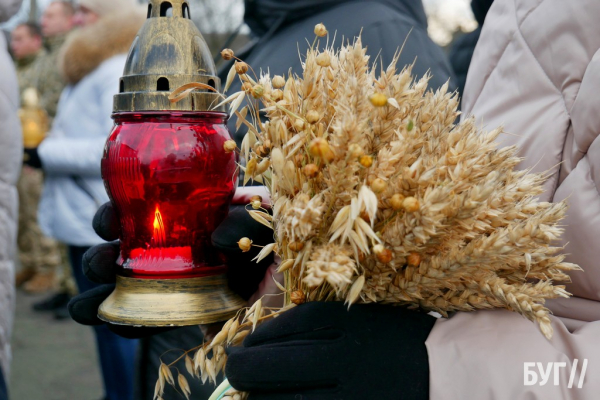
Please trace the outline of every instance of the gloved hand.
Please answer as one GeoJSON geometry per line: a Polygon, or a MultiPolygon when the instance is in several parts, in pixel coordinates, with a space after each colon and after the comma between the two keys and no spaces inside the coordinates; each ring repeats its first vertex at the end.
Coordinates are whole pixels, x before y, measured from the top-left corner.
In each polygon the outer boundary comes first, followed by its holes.
{"type": "Polygon", "coordinates": [[[424,344],[435,322],[435,318],[422,312],[386,305],[352,305],[349,311],[344,304],[337,302],[310,302],[291,309],[278,317],[258,326],[255,332],[246,337],[242,348],[232,348],[228,359],[226,373],[230,383],[236,389],[250,392],[249,400],[289,399],[332,400],[401,399],[405,400],[428,399],[429,387],[429,373],[427,352],[424,344]]]}
{"type": "Polygon", "coordinates": [[[24,164],[36,169],[41,169],[42,167],[41,159],[40,159],[37,148],[24,148],[23,160],[23,164],[24,164]]]}
{"type": "MultiPolygon", "coordinates": [[[[74,297],[70,302],[68,307],[72,318],[79,323],[86,325],[98,325],[106,323],[97,317],[98,307],[113,291],[117,271],[119,267],[116,263],[120,249],[119,241],[120,225],[115,211],[111,203],[106,203],[97,212],[93,221],[93,228],[99,236],[109,242],[92,247],[83,255],[83,274],[92,281],[103,285],[74,297]]],[[[273,241],[273,231],[254,221],[242,205],[232,205],[229,214],[212,235],[213,245],[226,256],[228,268],[227,275],[230,288],[244,299],[248,299],[256,290],[264,276],[266,270],[273,261],[273,257],[267,257],[259,263],[251,261],[261,249],[253,247],[250,251],[243,253],[237,245],[237,241],[244,236],[252,238],[255,244],[265,245],[273,241]]],[[[174,328],[141,328],[108,324],[112,331],[122,336],[130,338],[138,338],[166,331],[174,328]]]]}

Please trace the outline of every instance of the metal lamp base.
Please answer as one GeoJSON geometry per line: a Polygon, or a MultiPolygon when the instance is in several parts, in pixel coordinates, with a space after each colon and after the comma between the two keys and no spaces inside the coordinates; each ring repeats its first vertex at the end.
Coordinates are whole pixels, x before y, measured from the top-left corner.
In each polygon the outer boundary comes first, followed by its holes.
{"type": "Polygon", "coordinates": [[[245,302],[228,288],[225,274],[213,276],[173,279],[142,279],[117,276],[116,287],[113,293],[99,306],[98,315],[101,320],[114,324],[147,327],[184,326],[213,323],[226,320],[233,316],[241,307],[245,306],[245,302]]]}

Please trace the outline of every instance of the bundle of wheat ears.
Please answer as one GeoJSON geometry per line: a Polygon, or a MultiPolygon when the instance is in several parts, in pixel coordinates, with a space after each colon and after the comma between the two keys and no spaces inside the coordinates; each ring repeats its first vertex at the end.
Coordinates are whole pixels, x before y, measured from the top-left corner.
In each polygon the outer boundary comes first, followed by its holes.
{"type": "MultiPolygon", "coordinates": [[[[286,276],[280,288],[285,294],[286,306],[281,310],[266,309],[260,300],[228,321],[212,341],[196,349],[193,358],[185,355],[190,373],[212,381],[227,362],[223,345],[238,344],[258,323],[305,301],[336,301],[406,305],[440,313],[496,308],[510,309],[537,323],[547,339],[553,334],[548,309],[544,307],[544,299],[569,296],[563,286],[554,285],[554,281],[569,281],[565,272],[579,267],[565,262],[560,247],[553,246],[562,231],[558,224],[566,212],[566,204],[541,202],[535,197],[542,192],[543,175],[513,170],[520,161],[513,146],[499,149],[494,142],[503,129],[484,132],[477,128],[472,117],[456,125],[458,99],[456,93],[448,93],[447,84],[436,91],[427,90],[428,76],[415,80],[408,65],[398,72],[397,58],[387,67],[371,65],[359,38],[336,51],[330,46],[321,51],[314,42],[305,55],[302,76],[250,76],[251,69],[241,60],[236,61],[225,84],[227,88],[236,77],[243,81],[242,91],[224,99],[238,119],[237,126],[246,125],[248,132],[239,150],[245,161],[245,179],[263,183],[271,192],[272,214],[263,209],[258,197],[247,207],[255,220],[274,229],[274,242],[261,250],[259,260],[274,251],[282,260],[279,269],[286,276]],[[261,122],[259,111],[266,113],[266,122],[261,122]],[[238,111],[245,98],[249,104],[238,111]]],[[[240,238],[239,246],[246,252],[252,245],[252,238],[240,238]]],[[[316,40],[327,33],[324,26],[316,25],[316,40]]],[[[235,142],[229,141],[223,151],[235,151],[235,142]]],[[[229,49],[222,52],[225,59],[236,58],[229,49]]]]}

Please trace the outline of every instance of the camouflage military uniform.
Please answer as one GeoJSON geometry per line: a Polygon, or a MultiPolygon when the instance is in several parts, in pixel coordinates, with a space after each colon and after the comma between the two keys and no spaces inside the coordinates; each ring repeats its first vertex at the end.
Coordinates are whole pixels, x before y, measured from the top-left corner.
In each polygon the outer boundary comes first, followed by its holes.
{"type": "Polygon", "coordinates": [[[38,88],[38,76],[37,69],[38,65],[40,59],[45,56],[46,51],[41,49],[38,53],[28,56],[23,59],[17,61],[15,66],[19,85],[20,95],[22,99],[23,92],[26,88],[31,87],[38,88]]]}
{"type": "MultiPolygon", "coordinates": [[[[40,105],[46,110],[51,122],[56,114],[58,103],[62,92],[66,84],[58,65],[59,52],[68,35],[66,34],[50,38],[46,38],[44,45],[46,50],[44,56],[39,59],[36,66],[36,72],[40,78],[38,85],[38,89],[40,94],[40,105]]],[[[62,258],[61,268],[59,280],[59,292],[68,293],[74,296],[77,292],[76,286],[72,276],[66,246],[61,243],[60,247],[62,258]]]]}
{"type": "Polygon", "coordinates": [[[32,268],[37,272],[43,273],[54,272],[54,269],[61,264],[61,256],[59,247],[57,242],[53,239],[43,235],[37,223],[37,210],[43,184],[43,176],[41,171],[25,166],[24,166],[18,183],[19,199],[19,221],[18,242],[20,261],[24,269],[32,268]]]}
{"type": "Polygon", "coordinates": [[[66,34],[55,37],[46,39],[44,43],[46,50],[35,63],[35,72],[39,78],[36,86],[40,95],[40,104],[47,113],[51,121],[55,116],[60,96],[66,84],[58,66],[58,57],[60,49],[66,38],[66,34]]]}
{"type": "MultiPolygon", "coordinates": [[[[67,258],[65,247],[53,239],[43,235],[37,222],[37,211],[43,185],[43,171],[24,166],[17,186],[19,193],[19,218],[18,243],[20,261],[22,266],[22,271],[17,278],[17,283],[29,280],[24,286],[26,290],[33,292],[41,292],[49,289],[56,285],[55,274],[60,272],[63,276],[61,280],[61,289],[72,285],[66,281],[70,275],[70,269],[66,263],[67,258]],[[58,270],[59,266],[63,266],[62,270],[58,270]],[[68,276],[64,277],[67,270],[68,276]]],[[[47,50],[43,50],[37,54],[18,61],[16,67],[21,96],[26,88],[32,87],[36,89],[40,95],[40,105],[53,117],[56,112],[56,108],[60,94],[64,86],[64,82],[59,72],[56,60],[59,48],[65,38],[52,42],[47,50]]]]}
{"type": "Polygon", "coordinates": [[[50,38],[45,39],[44,46],[44,50],[40,51],[36,56],[26,58],[17,63],[17,72],[21,94],[28,87],[35,87],[39,93],[41,107],[46,111],[51,121],[55,116],[60,96],[66,84],[58,65],[58,58],[60,49],[66,38],[66,34],[50,38]]]}

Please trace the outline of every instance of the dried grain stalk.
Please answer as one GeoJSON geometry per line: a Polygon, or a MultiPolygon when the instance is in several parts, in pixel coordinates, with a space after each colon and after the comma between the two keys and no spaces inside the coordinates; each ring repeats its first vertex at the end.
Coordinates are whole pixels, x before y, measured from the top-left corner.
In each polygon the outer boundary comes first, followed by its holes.
{"type": "MultiPolygon", "coordinates": [[[[546,176],[513,169],[520,163],[515,147],[497,148],[495,141],[503,128],[485,132],[476,127],[474,117],[457,123],[458,94],[448,92],[448,84],[437,90],[428,90],[428,76],[413,78],[411,65],[398,70],[397,56],[385,70],[371,65],[360,38],[340,49],[311,47],[304,58],[302,76],[251,76],[238,70],[243,90],[228,97],[235,100],[232,110],[248,131],[240,151],[246,160],[245,181],[256,180],[265,184],[271,193],[272,216],[249,206],[253,219],[274,229],[274,243],[263,248],[260,259],[274,251],[282,260],[279,270],[285,274],[286,305],[282,310],[264,309],[260,301],[232,318],[210,344],[201,345],[194,355],[194,372],[206,380],[214,381],[216,373],[224,368],[223,346],[238,344],[261,322],[306,301],[336,301],[406,305],[440,313],[495,308],[510,309],[535,322],[548,339],[552,334],[548,309],[543,306],[546,299],[570,296],[556,281],[569,281],[568,273],[580,268],[564,261],[561,247],[556,244],[562,232],[559,223],[566,213],[566,202],[548,203],[537,200],[546,176]],[[243,95],[248,103],[241,113],[236,111],[243,95]],[[259,111],[266,115],[266,122],[259,119],[259,111]]],[[[165,370],[156,389],[161,394],[166,382],[173,384],[165,370]]],[[[250,237],[241,239],[246,249],[253,245],[250,237]]]]}
{"type": "MultiPolygon", "coordinates": [[[[456,93],[449,93],[447,84],[434,92],[426,87],[430,76],[414,79],[409,65],[398,71],[397,58],[384,70],[371,67],[360,38],[339,50],[310,48],[304,61],[302,76],[274,77],[263,75],[257,80],[265,92],[253,106],[265,112],[268,119],[249,133],[256,145],[249,149],[247,159],[270,165],[262,174],[271,194],[274,215],[267,223],[273,226],[277,253],[282,259],[287,300],[318,301],[330,300],[366,303],[403,304],[441,313],[500,307],[513,310],[538,323],[548,339],[553,334],[544,300],[569,295],[556,281],[568,281],[568,272],[580,268],[565,261],[557,242],[562,230],[558,224],[564,216],[567,204],[538,202],[545,176],[513,169],[520,161],[514,147],[497,148],[495,141],[502,129],[484,132],[477,128],[473,117],[456,124],[458,100],[456,93]],[[263,144],[268,142],[270,151],[265,153],[263,144]],[[282,96],[274,91],[282,85],[282,96]]],[[[250,179],[261,178],[257,172],[250,179]]]]}

